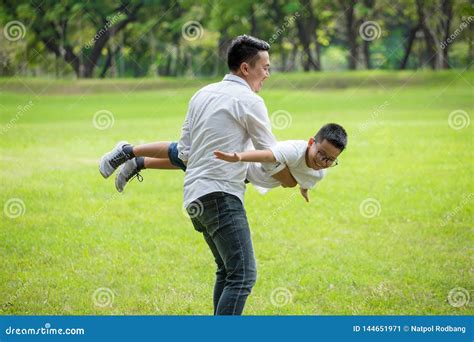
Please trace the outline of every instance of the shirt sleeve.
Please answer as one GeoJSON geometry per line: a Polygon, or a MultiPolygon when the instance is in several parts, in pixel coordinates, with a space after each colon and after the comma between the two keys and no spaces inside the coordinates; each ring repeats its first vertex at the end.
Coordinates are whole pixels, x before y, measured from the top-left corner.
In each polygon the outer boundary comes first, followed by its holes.
{"type": "MultiPolygon", "coordinates": [[[[259,99],[252,104],[246,111],[244,115],[244,121],[245,127],[256,150],[267,150],[276,145],[276,140],[271,130],[271,126],[266,107],[263,100],[259,99]]],[[[277,162],[275,163],[262,163],[263,169],[271,175],[275,174],[285,168],[285,164],[277,162]]]]}
{"type": "Polygon", "coordinates": [[[183,162],[187,162],[189,157],[190,143],[190,139],[189,118],[189,110],[182,126],[181,135],[180,140],[179,138],[177,149],[178,147],[178,156],[183,162]]]}
{"type": "Polygon", "coordinates": [[[181,130],[181,136],[178,142],[177,148],[178,150],[178,156],[183,162],[187,162],[189,158],[189,153],[191,145],[190,130],[190,126],[192,107],[192,103],[194,96],[190,101],[188,106],[188,110],[181,130]]]}
{"type": "Polygon", "coordinates": [[[270,148],[272,151],[277,161],[284,164],[288,165],[290,167],[295,164],[299,161],[300,155],[298,148],[292,141],[286,141],[282,142],[279,142],[275,145],[270,148]]]}

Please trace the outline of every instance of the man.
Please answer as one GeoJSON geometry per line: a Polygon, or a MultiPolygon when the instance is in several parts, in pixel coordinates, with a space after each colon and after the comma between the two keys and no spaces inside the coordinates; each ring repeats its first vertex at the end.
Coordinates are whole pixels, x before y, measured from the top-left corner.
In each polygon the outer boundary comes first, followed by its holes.
{"type": "MultiPolygon", "coordinates": [[[[256,266],[249,227],[243,203],[247,168],[245,164],[230,164],[215,158],[213,153],[217,150],[232,151],[242,151],[254,148],[262,150],[268,149],[276,144],[264,102],[257,94],[268,77],[270,64],[268,51],[270,47],[267,42],[244,35],[236,38],[231,44],[228,54],[228,65],[231,73],[225,76],[221,82],[209,85],[198,91],[191,99],[185,121],[182,128],[182,136],[178,143],[160,142],[136,146],[121,142],[111,151],[102,157],[99,167],[100,173],[107,179],[119,166],[123,165],[116,179],[117,190],[122,191],[128,180],[135,176],[139,176],[138,172],[147,165],[146,155],[155,168],[179,168],[186,171],[184,183],[184,204],[196,230],[202,233],[213,254],[217,265],[216,280],[214,291],[214,315],[237,315],[242,313],[247,298],[256,280],[256,266]]],[[[284,186],[292,187],[297,185],[286,164],[274,163],[262,163],[263,168],[284,186]]]]}
{"type": "MultiPolygon", "coordinates": [[[[242,314],[246,300],[256,281],[257,271],[250,231],[244,207],[245,179],[247,166],[242,163],[227,163],[214,157],[213,152],[217,150],[232,151],[247,150],[252,142],[256,149],[268,149],[276,143],[264,102],[256,93],[262,88],[264,82],[269,76],[270,61],[268,51],[270,47],[268,43],[253,37],[242,35],[233,40],[228,52],[228,65],[230,72],[221,82],[209,85],[198,91],[191,100],[178,145],[179,158],[187,164],[184,182],[184,204],[196,230],[202,233],[213,254],[217,266],[216,279],[214,290],[214,315],[238,315],[242,314]]],[[[267,163],[262,166],[272,172],[273,177],[287,187],[296,187],[296,182],[285,165],[267,163]]]]}

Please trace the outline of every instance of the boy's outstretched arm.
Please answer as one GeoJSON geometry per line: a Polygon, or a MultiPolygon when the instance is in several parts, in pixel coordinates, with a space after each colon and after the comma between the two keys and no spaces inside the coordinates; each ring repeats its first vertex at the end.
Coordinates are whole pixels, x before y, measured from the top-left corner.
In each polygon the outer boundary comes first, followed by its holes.
{"type": "MultiPolygon", "coordinates": [[[[249,151],[234,153],[227,153],[219,151],[214,152],[216,158],[229,162],[276,162],[276,158],[271,150],[253,150],[249,151]]],[[[298,184],[289,170],[289,169],[286,165],[285,168],[271,176],[281,183],[283,187],[294,187],[298,184]]]]}
{"type": "Polygon", "coordinates": [[[229,153],[218,151],[213,152],[217,158],[229,162],[276,162],[273,152],[270,150],[253,150],[249,151],[234,153],[229,153]]]}

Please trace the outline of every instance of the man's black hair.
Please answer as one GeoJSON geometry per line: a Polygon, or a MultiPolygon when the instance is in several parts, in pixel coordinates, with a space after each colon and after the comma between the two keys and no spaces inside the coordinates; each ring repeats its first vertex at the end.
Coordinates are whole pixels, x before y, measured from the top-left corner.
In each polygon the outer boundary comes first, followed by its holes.
{"type": "Polygon", "coordinates": [[[334,146],[342,151],[344,150],[347,144],[347,134],[344,128],[338,124],[332,123],[328,123],[321,128],[317,133],[314,138],[319,142],[326,140],[334,146]]]}
{"type": "Polygon", "coordinates": [[[270,49],[270,45],[266,42],[257,38],[251,36],[245,35],[240,35],[233,40],[228,50],[227,57],[227,62],[228,66],[231,71],[235,71],[239,70],[240,66],[243,62],[247,62],[253,67],[257,59],[259,51],[267,51],[270,49]]]}

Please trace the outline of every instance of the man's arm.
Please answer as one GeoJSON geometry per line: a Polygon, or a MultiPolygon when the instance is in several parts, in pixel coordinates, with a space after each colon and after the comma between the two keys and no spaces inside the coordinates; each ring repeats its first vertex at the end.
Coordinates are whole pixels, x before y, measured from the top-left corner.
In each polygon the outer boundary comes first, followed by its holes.
{"type": "MultiPolygon", "coordinates": [[[[248,132],[256,150],[265,150],[269,149],[276,144],[276,140],[271,131],[271,125],[268,117],[268,113],[265,105],[263,101],[258,101],[250,108],[252,109],[251,113],[245,113],[244,118],[245,126],[248,132]]],[[[283,187],[294,187],[297,183],[287,167],[283,169],[278,170],[276,174],[272,174],[272,177],[279,181],[283,187]]],[[[263,168],[268,171],[268,167],[273,165],[268,165],[262,164],[263,168]]],[[[275,168],[275,162],[273,166],[275,168]]]]}

